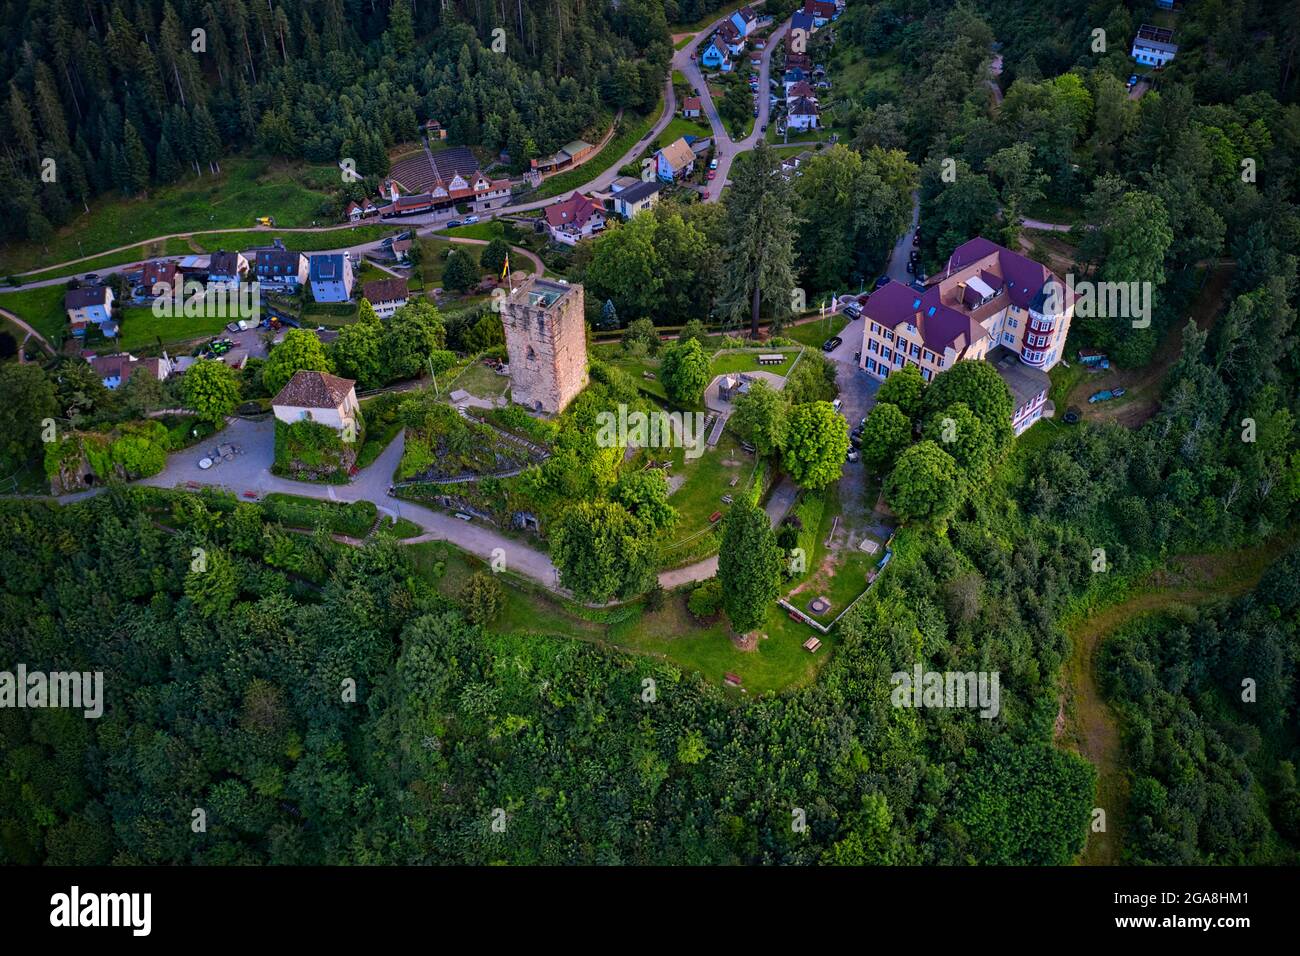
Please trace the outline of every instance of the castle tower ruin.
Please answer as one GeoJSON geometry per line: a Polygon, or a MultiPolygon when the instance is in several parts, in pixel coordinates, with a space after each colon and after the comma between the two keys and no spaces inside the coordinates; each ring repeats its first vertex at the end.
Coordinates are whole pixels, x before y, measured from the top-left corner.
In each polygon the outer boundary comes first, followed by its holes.
{"type": "Polygon", "coordinates": [[[513,401],[532,412],[558,415],[587,383],[587,359],[583,286],[566,284],[533,276],[512,292],[502,303],[502,315],[508,353],[513,401]]]}

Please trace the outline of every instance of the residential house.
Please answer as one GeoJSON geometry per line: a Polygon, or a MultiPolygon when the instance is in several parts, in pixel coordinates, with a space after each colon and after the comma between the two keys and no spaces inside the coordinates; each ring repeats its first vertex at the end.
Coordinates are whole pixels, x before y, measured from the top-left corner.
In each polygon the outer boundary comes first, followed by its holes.
{"type": "Polygon", "coordinates": [[[410,260],[410,253],[413,243],[412,239],[408,237],[404,238],[394,238],[388,243],[388,247],[395,261],[401,264],[409,264],[410,260]]]}
{"type": "Polygon", "coordinates": [[[815,100],[816,98],[814,89],[811,83],[802,80],[797,82],[787,89],[786,96],[788,102],[803,97],[815,100]]]}
{"type": "Polygon", "coordinates": [[[828,0],[805,0],[802,11],[806,15],[812,17],[814,28],[819,28],[838,18],[839,11],[835,3],[828,0]]]}
{"type": "Polygon", "coordinates": [[[345,208],[345,217],[351,222],[358,222],[364,215],[363,207],[358,203],[352,200],[345,208]]]}
{"type": "Polygon", "coordinates": [[[568,245],[574,245],[582,239],[588,238],[604,229],[606,220],[603,208],[586,195],[575,191],[569,198],[546,207],[545,214],[550,233],[554,241],[568,245]]]}
{"type": "Polygon", "coordinates": [[[84,335],[88,326],[95,325],[109,338],[116,335],[116,325],[112,320],[112,311],[114,296],[112,289],[107,286],[90,286],[69,291],[65,296],[65,310],[68,316],[72,334],[80,336],[84,335]]]}
{"type": "Polygon", "coordinates": [[[152,358],[138,359],[128,353],[120,353],[106,356],[90,355],[87,360],[107,389],[114,390],[123,385],[135,374],[143,374],[151,376],[159,381],[164,381],[173,371],[171,362],[165,351],[161,358],[152,358]]]}
{"type": "Polygon", "coordinates": [[[1173,30],[1144,23],[1140,28],[1133,42],[1131,56],[1138,63],[1160,69],[1175,58],[1179,45],[1172,43],[1173,30]]]}
{"type": "Polygon", "coordinates": [[[723,42],[715,35],[701,55],[701,63],[706,67],[712,69],[719,69],[725,72],[730,72],[731,68],[730,54],[723,42]]]}
{"type": "Polygon", "coordinates": [[[249,262],[243,254],[238,252],[227,252],[223,250],[211,255],[209,263],[207,283],[209,289],[218,288],[237,288],[249,271],[249,262]]]}
{"type": "Polygon", "coordinates": [[[785,59],[785,67],[787,70],[800,69],[807,73],[811,70],[812,66],[811,56],[806,53],[787,52],[785,59]]]}
{"type": "Polygon", "coordinates": [[[748,37],[755,29],[757,25],[757,13],[749,6],[744,6],[733,13],[728,22],[743,37],[748,37]]]}
{"type": "MultiPolygon", "coordinates": [[[[816,31],[815,19],[810,15],[802,11],[796,11],[791,17],[791,37],[798,37],[801,30],[804,41],[816,31]]],[[[789,56],[794,55],[807,55],[801,53],[787,53],[787,66],[789,66],[789,56]]]]}
{"type": "Polygon", "coordinates": [[[163,259],[146,262],[143,269],[141,284],[146,291],[147,295],[155,296],[170,293],[176,285],[179,269],[178,264],[175,260],[163,259]]]}
{"type": "Polygon", "coordinates": [[[683,99],[682,114],[684,118],[698,118],[701,114],[701,98],[694,96],[688,96],[683,99]]]}
{"type": "Polygon", "coordinates": [[[354,281],[353,272],[349,258],[344,253],[329,253],[310,256],[309,275],[310,286],[314,300],[318,302],[345,302],[350,299],[354,281]]]}
{"type": "Polygon", "coordinates": [[[721,40],[731,56],[739,56],[744,52],[746,44],[745,36],[729,21],[724,21],[719,27],[716,34],[716,39],[721,40]]]}
{"type": "Polygon", "coordinates": [[[316,422],[341,432],[348,423],[355,425],[359,409],[353,381],[317,371],[298,370],[272,401],[273,412],[277,420],[290,424],[305,420],[316,422]]]}
{"type": "Polygon", "coordinates": [[[437,120],[429,119],[423,124],[423,128],[430,141],[445,141],[447,137],[447,132],[437,120]]]}
{"type": "Polygon", "coordinates": [[[552,155],[531,160],[531,168],[542,173],[549,173],[565,169],[586,159],[594,149],[593,145],[581,140],[574,140],[552,155]]]}
{"type": "Polygon", "coordinates": [[[408,302],[407,279],[394,277],[363,283],[362,296],[369,301],[375,312],[381,318],[388,318],[408,302]]]}
{"type": "Polygon", "coordinates": [[[786,121],[788,129],[808,130],[819,128],[819,108],[816,100],[806,97],[798,97],[789,103],[786,121]]]}
{"type": "Polygon", "coordinates": [[[254,263],[254,276],[261,285],[271,288],[292,291],[308,281],[308,267],[306,257],[300,252],[285,250],[282,243],[277,242],[276,247],[256,251],[254,263]]]}
{"type": "Polygon", "coordinates": [[[687,176],[694,170],[695,154],[683,136],[656,152],[656,170],[658,178],[667,182],[687,176]]]}
{"type": "Polygon", "coordinates": [[[801,82],[808,82],[811,75],[801,68],[792,68],[786,70],[782,77],[783,88],[787,97],[792,87],[801,82]]]}
{"type": "Polygon", "coordinates": [[[1060,279],[1042,265],[981,237],[966,242],[954,251],[940,279],[921,292],[894,280],[859,299],[864,317],[860,366],[878,380],[908,364],[917,366],[927,381],[960,360],[992,360],[1017,399],[1012,421],[1018,433],[1053,411],[1046,399],[1046,374],[1061,358],[1073,313],[1074,301],[1060,279]]]}
{"type": "Polygon", "coordinates": [[[661,183],[656,181],[640,182],[629,188],[620,191],[614,195],[614,210],[626,219],[630,219],[639,212],[652,207],[657,203],[659,194],[663,187],[661,183]]]}

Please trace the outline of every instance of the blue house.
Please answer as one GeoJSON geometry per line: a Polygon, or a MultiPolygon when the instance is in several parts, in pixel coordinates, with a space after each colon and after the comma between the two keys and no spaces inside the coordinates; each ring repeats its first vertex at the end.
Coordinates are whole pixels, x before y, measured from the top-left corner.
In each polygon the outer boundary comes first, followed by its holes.
{"type": "Polygon", "coordinates": [[[316,302],[347,302],[350,298],[354,280],[350,262],[342,253],[312,255],[310,259],[309,278],[313,296],[316,302]]]}
{"type": "Polygon", "coordinates": [[[747,37],[754,30],[757,23],[757,16],[751,7],[745,6],[734,12],[731,16],[730,21],[742,37],[747,37]]]}
{"type": "Polygon", "coordinates": [[[725,71],[730,69],[730,58],[725,46],[715,36],[705,50],[701,57],[702,64],[706,67],[717,69],[719,68],[725,71]]]}

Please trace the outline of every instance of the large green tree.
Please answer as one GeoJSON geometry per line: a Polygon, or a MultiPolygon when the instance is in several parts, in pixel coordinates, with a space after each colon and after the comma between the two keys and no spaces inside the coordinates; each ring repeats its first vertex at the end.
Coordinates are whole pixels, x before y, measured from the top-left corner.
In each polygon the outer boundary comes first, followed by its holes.
{"type": "Polygon", "coordinates": [[[722,274],[718,300],[719,310],[731,321],[738,321],[745,312],[749,312],[751,336],[757,337],[761,312],[765,301],[771,315],[778,320],[790,314],[795,283],[794,268],[795,244],[799,222],[795,215],[792,191],[788,181],[782,176],[777,152],[760,139],[757,147],[732,168],[732,186],[726,194],[727,236],[724,254],[727,266],[722,274]]]}
{"type": "Polygon", "coordinates": [[[848,422],[828,402],[811,402],[791,408],[783,455],[783,468],[801,486],[814,489],[822,488],[839,479],[849,445],[848,422]]]}
{"type": "Polygon", "coordinates": [[[740,438],[753,444],[758,454],[765,457],[778,453],[785,445],[788,426],[788,406],[782,394],[763,381],[759,380],[751,383],[749,391],[735,399],[733,413],[728,420],[728,425],[740,438]]]}
{"type": "Polygon", "coordinates": [[[654,543],[647,526],[620,504],[603,501],[577,503],[563,512],[550,530],[551,555],[560,572],[561,582],[583,600],[606,601],[615,597],[626,599],[646,589],[654,580],[654,543]]]}
{"type": "Polygon", "coordinates": [[[723,591],[723,605],[735,633],[746,633],[758,627],[765,619],[769,605],[778,595],[782,564],[782,556],[766,512],[744,494],[736,499],[724,519],[722,540],[719,548],[718,575],[723,591]]]}
{"type": "Polygon", "coordinates": [[[899,457],[884,486],[885,495],[893,511],[905,521],[918,521],[941,524],[955,512],[960,502],[960,478],[957,467],[952,457],[933,441],[926,440],[909,447],[899,457]]]}
{"type": "Polygon", "coordinates": [[[239,400],[239,384],[234,370],[220,360],[198,359],[186,372],[183,379],[183,387],[186,407],[194,411],[200,419],[215,426],[220,425],[236,406],[239,400]]]}
{"type": "Polygon", "coordinates": [[[327,357],[324,347],[315,332],[307,329],[289,329],[283,340],[271,350],[262,371],[262,378],[265,389],[274,397],[298,370],[329,372],[332,368],[327,357]]]}
{"type": "Polygon", "coordinates": [[[692,339],[675,343],[665,349],[661,358],[660,377],[670,398],[680,407],[691,408],[698,405],[711,378],[709,359],[698,340],[692,339]]]}
{"type": "Polygon", "coordinates": [[[908,417],[894,404],[884,401],[878,401],[869,414],[861,438],[861,454],[864,462],[877,471],[889,469],[902,451],[910,445],[912,437],[912,424],[908,417]]]}

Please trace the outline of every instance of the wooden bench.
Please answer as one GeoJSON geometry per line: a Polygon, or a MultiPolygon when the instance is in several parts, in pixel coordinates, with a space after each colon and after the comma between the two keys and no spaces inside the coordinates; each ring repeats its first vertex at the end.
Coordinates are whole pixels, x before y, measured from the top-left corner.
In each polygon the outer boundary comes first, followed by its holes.
{"type": "Polygon", "coordinates": [[[759,365],[778,365],[783,364],[785,360],[785,356],[781,354],[760,354],[757,360],[759,365]]]}

